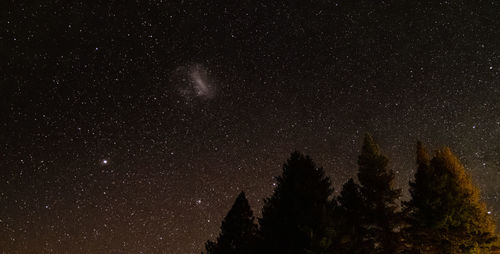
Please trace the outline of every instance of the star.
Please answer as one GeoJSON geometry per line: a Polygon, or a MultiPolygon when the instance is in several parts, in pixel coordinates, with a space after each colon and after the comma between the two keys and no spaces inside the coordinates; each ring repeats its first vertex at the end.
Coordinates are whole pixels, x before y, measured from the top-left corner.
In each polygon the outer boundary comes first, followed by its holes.
{"type": "Polygon", "coordinates": [[[244,189],[256,215],[278,184],[270,179],[279,175],[288,155],[295,149],[310,155],[318,166],[325,168],[337,195],[346,179],[355,177],[362,133],[370,132],[380,140],[381,150],[390,157],[398,185],[406,192],[414,173],[414,142],[421,139],[432,151],[442,146],[451,146],[470,167],[470,173],[481,186],[492,215],[498,210],[500,111],[498,77],[498,60],[500,29],[491,1],[477,1],[473,12],[452,1],[444,5],[422,2],[388,7],[392,4],[360,2],[346,5],[317,0],[312,6],[304,0],[300,7],[268,1],[238,5],[204,5],[197,2],[152,0],[139,4],[124,4],[122,0],[97,6],[84,1],[57,1],[53,4],[27,7],[19,0],[7,7],[0,31],[8,49],[2,51],[3,69],[0,108],[5,120],[0,123],[0,179],[3,223],[12,229],[29,228],[29,232],[7,229],[5,239],[16,239],[16,244],[1,247],[5,253],[36,252],[40,249],[74,253],[89,253],[115,242],[112,252],[139,252],[200,253],[212,234],[217,235],[220,221],[240,191],[244,189]],[[47,234],[42,241],[30,241],[30,236],[63,231],[69,228],[75,232],[59,244],[56,234],[47,234]],[[448,48],[448,34],[453,34],[453,47],[448,48]],[[92,237],[92,228],[99,232],[99,237],[92,237]],[[161,244],[151,241],[163,235],[161,244]],[[452,27],[448,23],[469,25],[452,27]],[[27,228],[25,221],[35,221],[27,228]],[[60,223],[52,225],[55,217],[60,223]]]}

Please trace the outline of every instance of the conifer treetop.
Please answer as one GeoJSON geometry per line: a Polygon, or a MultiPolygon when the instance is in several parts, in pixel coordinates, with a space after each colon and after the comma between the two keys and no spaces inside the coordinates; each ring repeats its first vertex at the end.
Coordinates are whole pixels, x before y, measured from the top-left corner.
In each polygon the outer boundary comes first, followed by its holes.
{"type": "Polygon", "coordinates": [[[420,164],[428,165],[431,159],[430,155],[429,154],[420,140],[417,143],[417,155],[416,162],[417,160],[417,165],[422,165],[420,164]]]}
{"type": "Polygon", "coordinates": [[[380,154],[380,150],[378,145],[375,142],[373,138],[369,133],[365,134],[362,149],[362,155],[367,155],[369,154],[378,155],[380,154]]]}

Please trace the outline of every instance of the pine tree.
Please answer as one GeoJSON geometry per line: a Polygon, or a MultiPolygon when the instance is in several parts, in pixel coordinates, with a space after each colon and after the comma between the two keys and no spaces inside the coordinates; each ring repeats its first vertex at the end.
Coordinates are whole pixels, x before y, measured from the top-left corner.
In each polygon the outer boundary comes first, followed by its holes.
{"type": "Polygon", "coordinates": [[[254,216],[247,199],[246,198],[244,192],[241,192],[236,199],[232,207],[222,222],[220,235],[218,237],[216,242],[208,241],[205,246],[206,248],[207,254],[242,254],[253,253],[252,246],[254,243],[257,226],[254,222],[254,216]]]}
{"type": "Polygon", "coordinates": [[[409,233],[414,249],[426,253],[478,253],[480,249],[487,249],[495,239],[495,226],[492,219],[488,214],[484,203],[480,201],[479,189],[472,183],[472,179],[458,159],[454,156],[450,149],[446,147],[438,151],[431,161],[420,143],[417,148],[417,160],[418,166],[414,182],[410,182],[410,193],[412,198],[407,204],[409,228],[409,233]]]}
{"type": "Polygon", "coordinates": [[[414,181],[410,181],[409,186],[409,191],[412,198],[410,201],[404,203],[405,207],[406,219],[408,226],[405,230],[407,241],[411,246],[411,250],[416,253],[420,253],[420,251],[430,251],[437,236],[432,232],[427,230],[438,221],[442,220],[443,214],[432,208],[440,202],[441,193],[436,192],[437,188],[437,179],[434,171],[430,164],[431,158],[421,142],[417,142],[417,158],[416,156],[417,169],[414,181]]]}
{"type": "Polygon", "coordinates": [[[363,216],[363,226],[367,233],[365,239],[365,243],[367,247],[373,250],[372,253],[397,253],[401,247],[401,235],[399,231],[401,224],[401,214],[397,211],[398,207],[397,202],[400,196],[401,191],[394,188],[394,172],[388,168],[388,158],[381,154],[378,146],[370,135],[365,135],[364,141],[361,154],[358,158],[359,171],[358,177],[361,187],[360,189],[364,200],[363,216]]]}
{"type": "Polygon", "coordinates": [[[363,246],[362,242],[364,233],[361,222],[362,222],[363,199],[361,194],[359,185],[355,183],[352,178],[344,184],[342,190],[338,199],[339,205],[334,217],[339,219],[335,221],[335,228],[337,232],[335,240],[337,249],[337,253],[350,253],[354,254],[359,253],[363,253],[363,246]]]}
{"type": "Polygon", "coordinates": [[[305,156],[298,152],[294,152],[288,160],[283,166],[283,171],[282,176],[276,178],[277,185],[272,196],[266,199],[262,212],[262,218],[259,219],[261,244],[259,253],[303,253],[314,248],[315,242],[319,242],[312,239],[321,239],[326,233],[329,223],[328,209],[332,204],[329,198],[333,191],[331,187],[330,179],[326,176],[322,168],[317,168],[315,164],[310,157],[305,156]]]}

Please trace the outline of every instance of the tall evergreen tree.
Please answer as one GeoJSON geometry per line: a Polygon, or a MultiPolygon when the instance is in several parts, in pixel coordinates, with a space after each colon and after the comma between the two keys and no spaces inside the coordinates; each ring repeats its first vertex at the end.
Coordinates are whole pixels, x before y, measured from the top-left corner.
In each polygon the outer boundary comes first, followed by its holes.
{"type": "Polygon", "coordinates": [[[257,226],[254,222],[254,216],[244,192],[241,192],[236,199],[232,207],[222,222],[220,235],[218,237],[216,242],[208,241],[205,246],[206,248],[207,254],[245,254],[254,253],[253,248],[257,226]]]}
{"type": "Polygon", "coordinates": [[[335,214],[335,218],[339,218],[335,222],[336,236],[335,234],[336,249],[336,253],[350,253],[354,254],[366,252],[363,248],[363,238],[364,234],[362,226],[363,199],[361,194],[359,185],[355,183],[351,177],[348,182],[344,184],[342,190],[338,199],[339,205],[335,214]]]}
{"type": "Polygon", "coordinates": [[[361,187],[360,189],[364,200],[363,216],[363,226],[367,233],[365,240],[367,247],[373,250],[372,253],[397,253],[401,247],[401,235],[399,231],[401,224],[401,217],[398,211],[398,201],[401,191],[394,188],[394,172],[388,168],[388,158],[381,153],[378,146],[370,135],[366,134],[364,139],[361,154],[358,158],[359,171],[358,177],[361,187]]]}
{"type": "Polygon", "coordinates": [[[489,245],[495,238],[495,225],[492,219],[488,214],[484,203],[480,201],[479,189],[473,184],[470,176],[460,162],[453,154],[450,149],[446,147],[438,151],[431,161],[420,143],[417,147],[417,160],[418,166],[414,182],[410,182],[410,193],[412,198],[407,204],[410,239],[414,249],[424,253],[479,253],[479,249],[487,249],[489,245]]]}
{"type": "Polygon", "coordinates": [[[266,199],[264,205],[262,212],[262,218],[259,219],[261,244],[259,253],[305,253],[309,250],[313,249],[317,239],[326,234],[329,223],[328,209],[332,204],[329,198],[333,191],[331,187],[330,179],[326,177],[323,169],[317,167],[310,157],[305,156],[298,152],[294,152],[283,166],[283,171],[281,176],[276,178],[277,185],[272,196],[266,199]]]}
{"type": "Polygon", "coordinates": [[[414,181],[409,181],[409,191],[412,198],[410,201],[404,203],[405,209],[406,219],[408,226],[405,230],[405,234],[407,239],[407,243],[411,246],[411,253],[419,253],[422,251],[430,251],[437,236],[428,230],[445,214],[441,214],[436,210],[432,208],[441,201],[441,193],[437,193],[436,178],[435,173],[433,169],[430,165],[431,158],[421,142],[417,142],[416,158],[417,168],[414,181]]]}

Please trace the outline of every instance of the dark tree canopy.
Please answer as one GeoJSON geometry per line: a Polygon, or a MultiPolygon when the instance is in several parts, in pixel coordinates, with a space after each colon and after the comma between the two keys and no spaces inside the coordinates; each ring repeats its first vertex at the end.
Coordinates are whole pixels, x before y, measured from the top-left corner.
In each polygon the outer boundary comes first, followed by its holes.
{"type": "Polygon", "coordinates": [[[410,193],[412,198],[407,204],[409,226],[408,231],[414,249],[429,250],[443,252],[475,252],[479,249],[488,248],[490,243],[495,240],[495,226],[491,217],[487,212],[485,204],[480,201],[479,189],[474,185],[470,176],[460,162],[447,146],[437,152],[431,161],[420,143],[417,146],[417,162],[418,166],[414,181],[410,183],[410,193]]]}
{"type": "Polygon", "coordinates": [[[254,216],[244,192],[241,192],[236,199],[232,207],[222,222],[220,235],[218,237],[216,242],[207,241],[206,248],[207,254],[236,254],[253,253],[252,248],[257,226],[254,222],[254,216]]]}
{"type": "Polygon", "coordinates": [[[411,248],[425,250],[429,249],[436,236],[433,236],[429,230],[432,226],[438,222],[443,215],[433,208],[437,204],[439,203],[441,198],[437,190],[435,175],[433,168],[430,165],[431,158],[421,142],[417,142],[416,158],[417,168],[414,181],[409,181],[409,191],[411,196],[411,200],[404,203],[406,212],[406,219],[409,227],[406,229],[408,242],[413,245],[411,248]]]}
{"type": "Polygon", "coordinates": [[[283,171],[282,175],[276,178],[277,185],[272,196],[266,199],[262,212],[262,217],[259,221],[260,225],[261,249],[261,253],[302,253],[309,249],[313,248],[313,240],[319,236],[324,235],[329,223],[328,209],[331,205],[329,198],[333,191],[331,187],[330,180],[325,174],[322,168],[318,168],[309,156],[305,156],[298,152],[294,152],[283,166],[283,171]]]}
{"type": "Polygon", "coordinates": [[[339,205],[336,211],[335,216],[336,244],[334,244],[336,247],[337,253],[363,253],[363,237],[365,234],[362,227],[363,198],[361,194],[359,185],[355,183],[351,177],[343,186],[342,190],[338,199],[339,205]]]}
{"type": "Polygon", "coordinates": [[[401,245],[401,236],[397,231],[401,224],[401,214],[397,211],[398,205],[398,200],[400,196],[400,190],[394,188],[394,172],[388,168],[388,158],[381,153],[379,148],[370,135],[365,135],[361,153],[358,159],[359,170],[358,177],[361,187],[361,193],[364,199],[363,216],[363,225],[367,233],[365,240],[366,247],[373,250],[374,253],[396,253],[401,245]]]}
{"type": "Polygon", "coordinates": [[[409,190],[411,197],[400,210],[400,190],[394,187],[395,174],[388,166],[388,158],[383,155],[371,136],[366,134],[358,161],[359,168],[358,183],[352,178],[346,182],[337,198],[331,196],[333,192],[330,181],[322,168],[317,167],[311,158],[295,151],[283,166],[282,176],[276,177],[277,184],[272,195],[265,199],[258,229],[254,221],[254,217],[244,193],[240,193],[231,209],[223,220],[220,234],[215,242],[210,241],[206,243],[207,254],[289,253],[320,254],[331,254],[335,253],[358,254],[377,253],[390,254],[409,253],[413,254],[430,253],[495,253],[500,247],[500,241],[496,235],[494,222],[480,198],[479,190],[473,183],[471,177],[460,162],[447,147],[440,149],[432,159],[421,143],[417,144],[416,158],[417,168],[414,180],[409,182],[409,190]]]}

